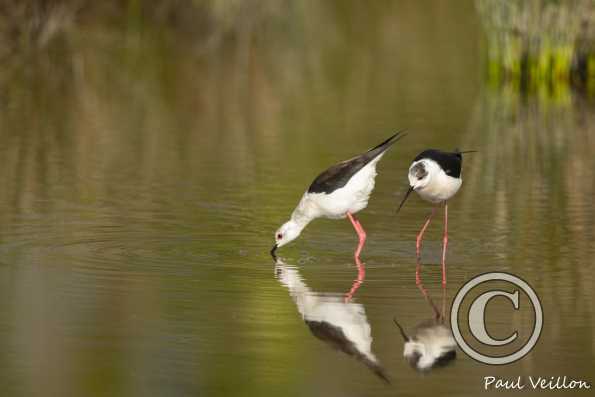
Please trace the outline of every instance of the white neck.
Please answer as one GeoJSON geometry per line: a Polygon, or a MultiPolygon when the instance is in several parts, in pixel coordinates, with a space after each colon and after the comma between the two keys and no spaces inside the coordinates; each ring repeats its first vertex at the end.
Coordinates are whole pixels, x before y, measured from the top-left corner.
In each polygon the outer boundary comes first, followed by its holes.
{"type": "Polygon", "coordinates": [[[312,306],[315,306],[315,302],[319,299],[317,297],[303,281],[297,269],[283,264],[278,266],[283,271],[279,278],[280,282],[288,288],[291,296],[298,308],[299,313],[304,317],[306,317],[312,306]]]}
{"type": "Polygon", "coordinates": [[[291,220],[298,225],[300,231],[304,229],[310,222],[318,216],[316,208],[309,198],[307,194],[304,195],[293,212],[291,216],[291,220]]]}
{"type": "Polygon", "coordinates": [[[297,226],[297,230],[301,233],[301,232],[312,220],[312,218],[307,217],[301,214],[296,214],[295,210],[291,217],[291,221],[297,226]]]}

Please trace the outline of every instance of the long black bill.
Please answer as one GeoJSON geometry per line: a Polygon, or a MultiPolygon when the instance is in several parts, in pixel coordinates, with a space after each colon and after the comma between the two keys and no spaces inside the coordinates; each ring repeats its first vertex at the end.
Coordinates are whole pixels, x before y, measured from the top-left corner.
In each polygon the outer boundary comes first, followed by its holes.
{"type": "Polygon", "coordinates": [[[458,153],[462,154],[471,153],[475,153],[479,151],[476,150],[471,150],[467,151],[459,151],[458,153]]]}
{"type": "Polygon", "coordinates": [[[276,258],[276,251],[278,247],[276,243],[272,248],[270,252],[271,256],[276,260],[277,256],[276,258]]]}
{"type": "Polygon", "coordinates": [[[414,189],[413,187],[410,187],[407,192],[400,204],[398,208],[396,213],[398,213],[411,193],[414,189]]]}
{"type": "Polygon", "coordinates": [[[398,327],[401,334],[405,342],[408,342],[410,339],[406,334],[402,327],[401,326],[397,321],[396,318],[393,318],[393,320],[397,327],[398,327]]]}

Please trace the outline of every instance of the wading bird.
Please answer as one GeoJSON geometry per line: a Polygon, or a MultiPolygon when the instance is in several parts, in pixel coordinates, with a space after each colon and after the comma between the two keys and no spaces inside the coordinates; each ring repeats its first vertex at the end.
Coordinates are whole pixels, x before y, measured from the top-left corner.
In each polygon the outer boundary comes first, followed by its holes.
{"type": "Polygon", "coordinates": [[[354,214],[366,207],[371,193],[374,189],[377,163],[389,147],[405,135],[402,131],[397,133],[375,147],[360,155],[332,166],[320,174],[312,183],[304,194],[291,216],[290,220],[283,224],[275,233],[275,242],[270,254],[275,257],[275,251],[298,237],[303,229],[313,220],[320,217],[335,219],[349,218],[359,237],[359,243],[354,255],[358,260],[366,239],[366,234],[361,224],[354,214]]]}
{"type": "Polygon", "coordinates": [[[413,330],[413,334],[408,336],[402,326],[394,319],[395,323],[399,329],[404,341],[403,355],[411,367],[419,371],[426,372],[435,368],[445,366],[453,362],[456,358],[456,342],[450,328],[446,323],[445,313],[446,311],[446,289],[443,289],[442,302],[442,313],[434,303],[423,286],[419,283],[418,287],[422,293],[427,302],[431,307],[434,314],[433,318],[419,323],[413,330]]]}
{"type": "MultiPolygon", "coordinates": [[[[444,226],[442,260],[442,284],[446,285],[446,253],[448,242],[448,212],[447,201],[457,193],[462,183],[461,173],[462,163],[462,154],[476,151],[461,152],[457,149],[453,152],[446,152],[433,149],[422,151],[414,160],[409,168],[408,176],[410,187],[400,204],[397,213],[401,209],[412,191],[416,191],[421,198],[434,204],[444,204],[444,226]]],[[[421,249],[423,235],[436,211],[437,206],[434,206],[431,213],[418,234],[416,240],[416,256],[417,260],[416,273],[416,284],[420,285],[421,249]]]]}
{"type": "Polygon", "coordinates": [[[350,356],[362,363],[386,383],[391,383],[383,367],[372,351],[372,339],[371,327],[362,304],[344,301],[340,295],[312,291],[305,283],[301,276],[297,267],[289,266],[280,258],[275,258],[275,275],[279,282],[285,286],[296,305],[299,313],[313,335],[333,348],[350,356]]]}

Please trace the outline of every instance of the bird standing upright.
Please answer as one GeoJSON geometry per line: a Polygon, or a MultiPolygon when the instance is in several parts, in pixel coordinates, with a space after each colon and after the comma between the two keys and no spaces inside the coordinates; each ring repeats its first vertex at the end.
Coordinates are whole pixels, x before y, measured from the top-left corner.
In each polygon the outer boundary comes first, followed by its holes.
{"type": "MultiPolygon", "coordinates": [[[[410,187],[400,204],[397,212],[401,209],[412,191],[416,191],[421,198],[434,204],[444,204],[444,226],[442,260],[442,284],[446,285],[446,253],[448,242],[448,212],[447,201],[457,193],[462,183],[461,173],[462,163],[462,154],[476,151],[461,152],[457,149],[453,152],[448,152],[432,149],[428,149],[416,156],[409,168],[408,176],[410,187]]],[[[416,284],[420,285],[421,247],[423,235],[436,211],[436,206],[434,206],[431,213],[418,234],[416,240],[416,256],[417,260],[416,271],[416,284]]]]}
{"type": "Polygon", "coordinates": [[[314,219],[321,217],[336,219],[349,218],[359,237],[359,243],[353,256],[358,260],[366,239],[366,233],[354,214],[367,207],[370,195],[374,188],[376,174],[376,165],[383,155],[394,143],[405,135],[402,131],[397,133],[375,147],[360,155],[332,166],[316,177],[302,197],[299,203],[293,212],[290,219],[275,232],[275,243],[271,251],[271,255],[275,256],[275,251],[298,237],[303,229],[314,219]]]}

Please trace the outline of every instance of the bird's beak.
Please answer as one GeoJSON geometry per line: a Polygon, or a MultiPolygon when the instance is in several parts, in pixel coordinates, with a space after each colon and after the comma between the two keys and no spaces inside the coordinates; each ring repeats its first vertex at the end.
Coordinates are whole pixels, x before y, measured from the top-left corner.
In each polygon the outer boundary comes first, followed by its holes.
{"type": "Polygon", "coordinates": [[[270,252],[270,253],[274,260],[275,258],[276,260],[276,251],[278,247],[277,243],[276,245],[275,243],[270,252]]]}
{"type": "Polygon", "coordinates": [[[400,332],[405,342],[411,341],[410,340],[410,339],[406,334],[401,326],[397,321],[396,318],[393,318],[394,323],[396,324],[399,329],[400,332]]]}
{"type": "Polygon", "coordinates": [[[397,213],[398,213],[411,193],[414,189],[413,187],[410,187],[407,192],[400,204],[398,210],[397,208],[397,213]]]}

